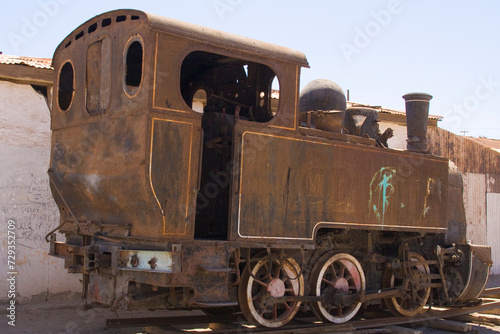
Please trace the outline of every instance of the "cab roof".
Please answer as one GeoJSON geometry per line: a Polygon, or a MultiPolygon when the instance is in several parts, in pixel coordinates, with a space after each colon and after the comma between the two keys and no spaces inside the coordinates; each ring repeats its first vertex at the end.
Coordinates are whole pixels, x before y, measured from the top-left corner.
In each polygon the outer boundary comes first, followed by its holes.
{"type": "Polygon", "coordinates": [[[122,22],[126,21],[130,24],[147,24],[151,30],[167,34],[184,37],[192,40],[196,43],[214,45],[232,51],[236,50],[240,53],[249,54],[258,57],[291,62],[303,67],[309,67],[307,59],[303,53],[292,49],[228,33],[198,25],[143,12],[143,11],[128,9],[121,9],[108,12],[98,15],[79,26],[62,41],[56,49],[56,53],[61,49],[67,47],[73,43],[77,43],[82,36],[87,33],[91,33],[97,29],[117,29],[122,22]]]}

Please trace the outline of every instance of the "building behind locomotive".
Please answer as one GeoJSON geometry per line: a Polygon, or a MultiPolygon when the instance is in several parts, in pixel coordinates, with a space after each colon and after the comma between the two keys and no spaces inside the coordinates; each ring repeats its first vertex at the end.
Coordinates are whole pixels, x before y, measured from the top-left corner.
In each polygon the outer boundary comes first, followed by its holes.
{"type": "MultiPolygon", "coordinates": [[[[388,150],[377,142],[376,115],[373,110],[345,109],[345,102],[313,109],[302,119],[298,107],[300,68],[308,65],[303,53],[135,11],[123,10],[102,14],[81,25],[62,42],[54,54],[55,90],[51,112],[53,137],[50,175],[54,197],[61,211],[60,232],[66,235],[66,243],[51,239],[51,254],[65,258],[69,271],[84,274],[84,288],[89,302],[128,308],[219,307],[239,304],[248,320],[274,328],[289,321],[300,307],[300,295],[305,294],[322,317],[338,323],[352,319],[361,304],[361,291],[395,287],[390,275],[408,261],[408,253],[424,248],[430,264],[465,252],[471,259],[447,276],[459,275],[465,282],[454,298],[475,299],[483,287],[471,288],[472,261],[478,261],[462,238],[463,216],[450,209],[450,199],[461,201],[460,181],[451,183],[447,160],[426,154],[388,150]],[[352,291],[340,280],[335,285],[341,297],[352,294],[342,316],[330,315],[318,301],[322,292],[314,291],[329,260],[347,263],[360,280],[352,291]],[[284,307],[279,319],[268,319],[266,302],[255,302],[251,295],[255,277],[265,267],[266,261],[280,267],[284,277],[274,279],[268,284],[272,298],[296,298],[293,307],[284,307]],[[281,98],[276,111],[270,104],[273,78],[278,77],[281,98]],[[193,110],[193,97],[202,89],[206,97],[204,114],[193,110]],[[334,119],[325,129],[314,128],[320,118],[334,119]],[[451,221],[455,232],[445,239],[451,221]],[[286,282],[291,293],[283,290],[286,282]],[[286,277],[297,277],[292,283],[286,277]]],[[[484,265],[481,269],[477,280],[485,280],[484,265]]],[[[483,264],[488,262],[487,252],[480,253],[483,264]]],[[[394,310],[400,300],[388,298],[394,310]]],[[[419,276],[434,274],[424,270],[419,276]]],[[[421,261],[421,254],[410,259],[421,261]]]]}

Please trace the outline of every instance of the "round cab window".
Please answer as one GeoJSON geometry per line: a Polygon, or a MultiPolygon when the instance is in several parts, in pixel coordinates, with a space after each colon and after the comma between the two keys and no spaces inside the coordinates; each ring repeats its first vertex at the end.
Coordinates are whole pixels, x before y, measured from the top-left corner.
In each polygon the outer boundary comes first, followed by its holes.
{"type": "Polygon", "coordinates": [[[129,45],[126,52],[125,59],[125,87],[128,94],[132,95],[136,94],[138,90],[142,80],[143,54],[143,46],[139,40],[133,40],[129,45]]]}
{"type": "Polygon", "coordinates": [[[74,70],[72,65],[70,62],[66,62],[62,67],[59,75],[58,94],[58,100],[59,108],[63,111],[67,111],[72,103],[74,91],[74,70]]]}

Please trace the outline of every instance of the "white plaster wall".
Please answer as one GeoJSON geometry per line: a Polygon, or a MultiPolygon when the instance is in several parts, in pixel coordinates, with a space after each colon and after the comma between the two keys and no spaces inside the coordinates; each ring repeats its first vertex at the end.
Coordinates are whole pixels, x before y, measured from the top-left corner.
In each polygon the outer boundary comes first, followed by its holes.
{"type": "Polygon", "coordinates": [[[394,132],[394,136],[388,140],[388,145],[390,149],[406,150],[407,129],[406,126],[401,125],[392,123],[384,122],[379,122],[379,128],[382,133],[388,128],[392,128],[394,132]]]}
{"type": "Polygon", "coordinates": [[[65,292],[69,295],[81,292],[80,275],[69,275],[64,268],[64,261],[47,255],[49,246],[45,241],[45,235],[59,224],[59,213],[51,195],[47,173],[50,154],[50,114],[44,97],[33,90],[30,85],[23,85],[0,81],[0,239],[0,300],[7,299],[8,290],[7,283],[7,273],[11,271],[7,266],[7,227],[9,219],[16,222],[16,250],[15,259],[17,276],[16,281],[17,301],[24,301],[36,296],[46,299],[53,295],[65,292]]]}

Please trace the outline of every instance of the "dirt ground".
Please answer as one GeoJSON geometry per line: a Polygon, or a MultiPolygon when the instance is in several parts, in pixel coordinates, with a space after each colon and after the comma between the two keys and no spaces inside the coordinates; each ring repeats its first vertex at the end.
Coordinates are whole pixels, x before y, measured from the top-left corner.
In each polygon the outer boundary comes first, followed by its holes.
{"type": "MultiPolygon", "coordinates": [[[[16,334],[20,333],[31,334],[88,334],[92,333],[117,334],[149,334],[172,333],[166,328],[156,327],[126,328],[114,329],[105,327],[105,319],[116,318],[116,314],[109,309],[96,308],[85,311],[81,309],[81,300],[74,298],[65,300],[63,299],[39,302],[27,302],[16,306],[16,316],[15,327],[8,325],[8,314],[4,304],[1,309],[0,334],[16,334]]],[[[202,315],[201,311],[157,311],[153,312],[145,311],[131,313],[122,311],[118,313],[119,318],[136,317],[150,317],[173,316],[202,315]]],[[[491,326],[474,324],[472,332],[484,334],[500,333],[500,326],[491,326]]],[[[428,334],[452,333],[448,331],[437,330],[424,327],[414,328],[428,334]]],[[[487,287],[500,287],[500,275],[490,277],[487,287]]]]}

